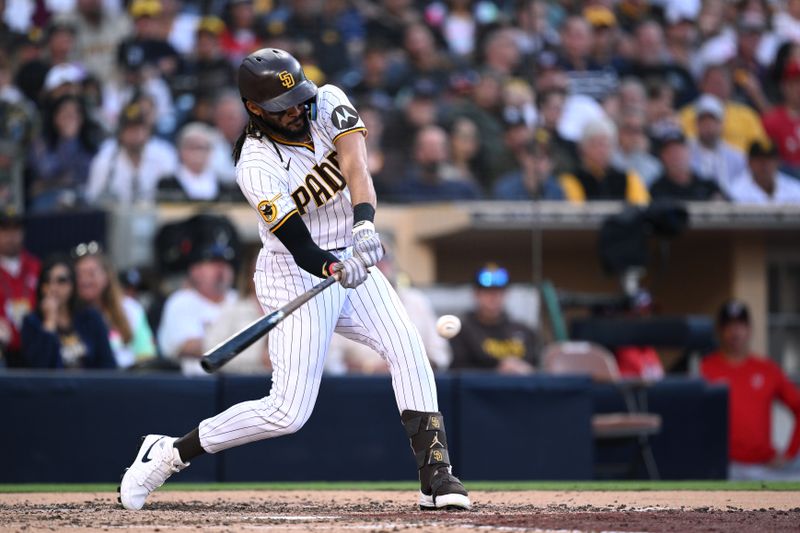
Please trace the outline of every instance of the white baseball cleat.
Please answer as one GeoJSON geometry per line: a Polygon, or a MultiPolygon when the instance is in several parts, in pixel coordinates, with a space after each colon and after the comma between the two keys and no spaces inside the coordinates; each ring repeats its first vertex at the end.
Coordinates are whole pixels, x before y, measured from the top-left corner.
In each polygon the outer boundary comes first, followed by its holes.
{"type": "Polygon", "coordinates": [[[419,496],[419,505],[421,510],[468,510],[472,506],[467,491],[459,479],[451,474],[448,469],[442,468],[437,471],[434,475],[431,484],[431,494],[427,495],[420,491],[419,496]]]}
{"type": "Polygon", "coordinates": [[[178,450],[172,446],[177,439],[172,437],[151,434],[144,437],[134,462],[124,473],[118,490],[119,494],[118,501],[128,510],[140,510],[144,505],[148,495],[162,485],[173,474],[187,467],[191,463],[185,463],[181,461],[178,450]]]}

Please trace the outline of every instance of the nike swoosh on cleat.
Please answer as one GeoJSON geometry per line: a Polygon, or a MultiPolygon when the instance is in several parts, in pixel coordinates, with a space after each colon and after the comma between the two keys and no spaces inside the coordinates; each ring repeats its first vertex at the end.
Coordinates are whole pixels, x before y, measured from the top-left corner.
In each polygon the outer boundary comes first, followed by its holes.
{"type": "Polygon", "coordinates": [[[152,443],[142,458],[142,462],[144,463],[149,462],[153,459],[149,458],[149,454],[153,447],[154,446],[163,439],[163,437],[159,439],[158,439],[152,443]]]}

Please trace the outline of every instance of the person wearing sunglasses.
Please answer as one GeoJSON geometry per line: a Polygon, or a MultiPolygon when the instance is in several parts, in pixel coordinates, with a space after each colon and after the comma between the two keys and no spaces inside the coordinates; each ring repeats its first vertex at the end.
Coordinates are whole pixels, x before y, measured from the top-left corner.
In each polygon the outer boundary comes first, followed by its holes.
{"type": "Polygon", "coordinates": [[[532,373],[538,357],[537,340],[535,333],[525,325],[511,320],[504,309],[509,279],[508,270],[496,264],[490,263],[480,269],[475,278],[474,296],[476,305],[474,310],[461,317],[462,324],[461,332],[450,340],[453,353],[452,369],[476,369],[491,370],[504,374],[514,374],[519,375],[532,373]]]}
{"type": "Polygon", "coordinates": [[[95,310],[80,305],[75,288],[75,274],[71,263],[67,258],[58,256],[48,259],[42,267],[37,290],[37,307],[24,318],[22,328],[22,355],[26,368],[116,368],[116,363],[108,339],[108,331],[101,315],[95,310]]]}

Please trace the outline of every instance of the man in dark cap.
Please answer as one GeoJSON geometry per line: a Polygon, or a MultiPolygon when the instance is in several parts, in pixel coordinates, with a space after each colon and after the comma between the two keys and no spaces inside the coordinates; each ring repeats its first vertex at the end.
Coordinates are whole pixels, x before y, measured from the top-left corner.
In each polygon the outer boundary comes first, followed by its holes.
{"type": "Polygon", "coordinates": [[[729,478],[734,479],[800,479],[800,462],[797,458],[800,447],[800,393],[777,364],[765,357],[754,354],[750,348],[752,332],[749,308],[745,303],[737,300],[731,300],[720,308],[717,321],[720,346],[718,351],[705,357],[701,365],[702,376],[708,381],[728,383],[729,391],[729,451],[730,461],[729,478]],[[784,451],[775,450],[771,437],[771,413],[772,405],[775,400],[782,402],[793,413],[795,421],[793,433],[788,446],[784,451]]]}
{"type": "Polygon", "coordinates": [[[188,253],[189,264],[186,287],[174,292],[166,301],[157,336],[160,348],[164,356],[179,363],[184,374],[189,375],[203,374],[200,364],[200,358],[203,353],[203,342],[207,329],[218,317],[223,306],[236,300],[236,295],[233,289],[234,275],[232,264],[236,254],[234,248],[227,243],[211,242],[201,242],[194,237],[194,246],[188,253]]]}
{"type": "Polygon", "coordinates": [[[506,269],[494,263],[488,263],[478,271],[475,277],[474,293],[475,305],[474,310],[461,317],[463,326],[460,333],[450,340],[453,353],[452,369],[475,369],[490,370],[503,374],[528,374],[532,372],[538,357],[537,340],[535,334],[528,326],[514,321],[506,314],[505,305],[509,280],[509,275],[506,269]]]}
{"type": "Polygon", "coordinates": [[[749,171],[742,175],[732,186],[729,193],[733,202],[745,204],[800,204],[800,181],[779,171],[780,162],[778,147],[774,143],[756,141],[751,146],[748,153],[748,163],[749,171]]]}
{"type": "Polygon", "coordinates": [[[668,198],[676,200],[693,201],[719,200],[724,199],[722,192],[715,182],[698,177],[691,168],[690,149],[682,132],[676,128],[668,128],[656,137],[656,146],[663,168],[662,176],[654,182],[650,189],[652,199],[661,199],[668,198]]]}

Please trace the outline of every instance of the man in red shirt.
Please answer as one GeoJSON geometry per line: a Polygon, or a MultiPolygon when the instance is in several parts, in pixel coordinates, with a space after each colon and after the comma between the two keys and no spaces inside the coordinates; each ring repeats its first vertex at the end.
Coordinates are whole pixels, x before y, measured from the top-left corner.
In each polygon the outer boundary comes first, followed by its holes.
{"type": "Polygon", "coordinates": [[[745,304],[738,301],[730,301],[721,308],[718,317],[720,350],[705,357],[701,365],[701,372],[706,381],[727,383],[729,388],[729,453],[731,462],[729,472],[730,479],[762,479],[783,480],[800,479],[800,462],[797,458],[800,442],[800,392],[783,373],[779,366],[770,360],[750,353],[751,330],[749,312],[745,304]],[[782,453],[774,449],[771,438],[771,408],[774,400],[779,400],[792,411],[795,421],[793,434],[786,450],[782,453]]]}
{"type": "Polygon", "coordinates": [[[35,308],[37,279],[40,271],[40,261],[22,249],[24,232],[22,216],[13,208],[0,205],[0,365],[14,366],[20,353],[21,343],[19,330],[24,316],[35,308]]]}
{"type": "Polygon", "coordinates": [[[762,122],[767,134],[779,150],[784,171],[800,179],[800,61],[794,60],[788,63],[784,69],[781,81],[781,90],[783,97],[783,104],[776,106],[762,116],[762,122]]]}

